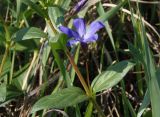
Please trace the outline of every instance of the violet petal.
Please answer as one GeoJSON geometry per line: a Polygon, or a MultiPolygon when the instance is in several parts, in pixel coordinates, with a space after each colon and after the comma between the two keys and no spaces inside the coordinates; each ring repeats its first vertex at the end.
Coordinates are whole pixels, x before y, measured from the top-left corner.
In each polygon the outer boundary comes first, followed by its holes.
{"type": "Polygon", "coordinates": [[[83,42],[85,43],[94,42],[98,39],[98,34],[95,34],[89,37],[85,38],[84,38],[83,42]]]}
{"type": "Polygon", "coordinates": [[[102,22],[98,21],[95,21],[91,23],[89,29],[88,28],[85,36],[87,38],[88,38],[92,36],[94,34],[99,30],[104,27],[104,24],[102,22]]]}
{"type": "Polygon", "coordinates": [[[76,19],[75,18],[74,22],[73,22],[77,32],[79,33],[80,37],[81,37],[86,33],[86,29],[84,19],[80,18],[76,19]]]}
{"type": "Polygon", "coordinates": [[[78,33],[66,27],[62,26],[59,27],[60,31],[61,31],[67,35],[71,38],[71,37],[78,38],[79,37],[78,33]]]}

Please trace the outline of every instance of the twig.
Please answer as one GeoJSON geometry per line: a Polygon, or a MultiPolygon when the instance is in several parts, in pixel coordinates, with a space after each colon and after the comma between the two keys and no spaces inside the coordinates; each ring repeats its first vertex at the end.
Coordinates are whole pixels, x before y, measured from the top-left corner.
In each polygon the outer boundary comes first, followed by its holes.
{"type": "Polygon", "coordinates": [[[160,4],[160,2],[158,1],[149,1],[137,0],[131,0],[131,2],[135,2],[147,4],[160,4]]]}

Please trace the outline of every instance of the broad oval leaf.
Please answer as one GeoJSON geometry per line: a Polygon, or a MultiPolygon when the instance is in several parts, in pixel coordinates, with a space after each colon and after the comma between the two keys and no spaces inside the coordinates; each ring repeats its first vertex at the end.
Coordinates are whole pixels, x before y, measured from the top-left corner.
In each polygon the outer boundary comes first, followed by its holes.
{"type": "Polygon", "coordinates": [[[134,65],[134,63],[127,61],[124,61],[120,62],[108,68],[108,70],[102,73],[96,77],[93,81],[91,85],[92,88],[95,93],[101,91],[105,89],[108,89],[114,86],[123,79],[123,78],[127,73],[134,65]]]}
{"type": "Polygon", "coordinates": [[[24,28],[15,33],[12,37],[13,40],[17,42],[24,40],[32,39],[43,38],[47,38],[47,35],[42,31],[38,28],[32,27],[28,28],[24,28]]]}
{"type": "Polygon", "coordinates": [[[63,9],[59,8],[61,7],[54,6],[52,7],[48,7],[48,14],[51,21],[53,25],[56,24],[54,25],[58,25],[62,23],[63,21],[64,23],[64,13],[63,9]]]}
{"type": "Polygon", "coordinates": [[[60,109],[66,107],[71,106],[84,101],[88,99],[87,95],[79,88],[77,87],[70,87],[68,88],[62,89],[62,90],[54,94],[47,96],[43,97],[35,103],[32,109],[31,113],[33,113],[39,110],[53,108],[58,108],[60,109]]]}

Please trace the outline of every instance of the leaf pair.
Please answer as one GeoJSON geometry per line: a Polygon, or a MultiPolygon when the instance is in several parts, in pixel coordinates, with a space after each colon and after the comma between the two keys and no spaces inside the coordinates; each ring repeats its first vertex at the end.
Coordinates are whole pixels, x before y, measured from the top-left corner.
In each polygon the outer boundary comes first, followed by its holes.
{"type": "MultiPolygon", "coordinates": [[[[89,99],[89,98],[80,88],[76,87],[68,87],[70,88],[63,89],[60,91],[56,93],[42,98],[36,102],[32,109],[32,112],[35,112],[42,109],[57,108],[63,108],[74,105],[89,99]]],[[[91,85],[92,88],[95,94],[96,93],[102,91],[106,89],[108,89],[114,86],[121,81],[131,68],[133,68],[134,64],[134,63],[127,61],[122,61],[110,67],[109,68],[109,69],[96,77],[93,81],[91,85]]]]}

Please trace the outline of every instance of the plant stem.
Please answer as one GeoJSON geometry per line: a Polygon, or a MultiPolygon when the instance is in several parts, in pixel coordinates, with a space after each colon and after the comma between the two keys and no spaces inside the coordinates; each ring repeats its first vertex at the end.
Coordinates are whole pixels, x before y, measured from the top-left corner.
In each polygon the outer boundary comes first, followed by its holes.
{"type": "Polygon", "coordinates": [[[17,52],[13,51],[12,61],[10,73],[9,83],[10,85],[12,80],[14,68],[15,55],[15,53],[17,52]]]}
{"type": "Polygon", "coordinates": [[[86,110],[85,115],[84,117],[92,117],[93,107],[93,103],[90,99],[86,110]]]}
{"type": "Polygon", "coordinates": [[[96,109],[99,113],[101,117],[106,117],[103,112],[94,98],[91,98],[92,101],[96,109]]]}
{"type": "Polygon", "coordinates": [[[74,60],[70,54],[69,50],[66,48],[66,54],[70,61],[70,62],[75,70],[75,72],[76,72],[81,83],[85,90],[87,95],[91,97],[91,99],[95,106],[97,110],[101,116],[101,117],[105,117],[105,116],[101,109],[92,95],[92,93],[90,89],[88,87],[85,81],[78,68],[74,61],[74,60]]]}
{"type": "Polygon", "coordinates": [[[70,62],[75,70],[75,72],[76,72],[81,83],[83,87],[86,92],[87,95],[90,96],[91,96],[90,90],[89,89],[84,79],[77,66],[74,61],[74,60],[70,54],[69,50],[66,48],[66,54],[70,62]]]}
{"type": "Polygon", "coordinates": [[[0,77],[1,75],[1,74],[3,70],[4,65],[8,55],[10,46],[8,45],[10,44],[6,44],[6,49],[1,63],[0,68],[0,77]]]}
{"type": "Polygon", "coordinates": [[[46,19],[46,21],[50,26],[53,32],[53,33],[58,34],[58,32],[53,25],[50,19],[46,19]]]}

